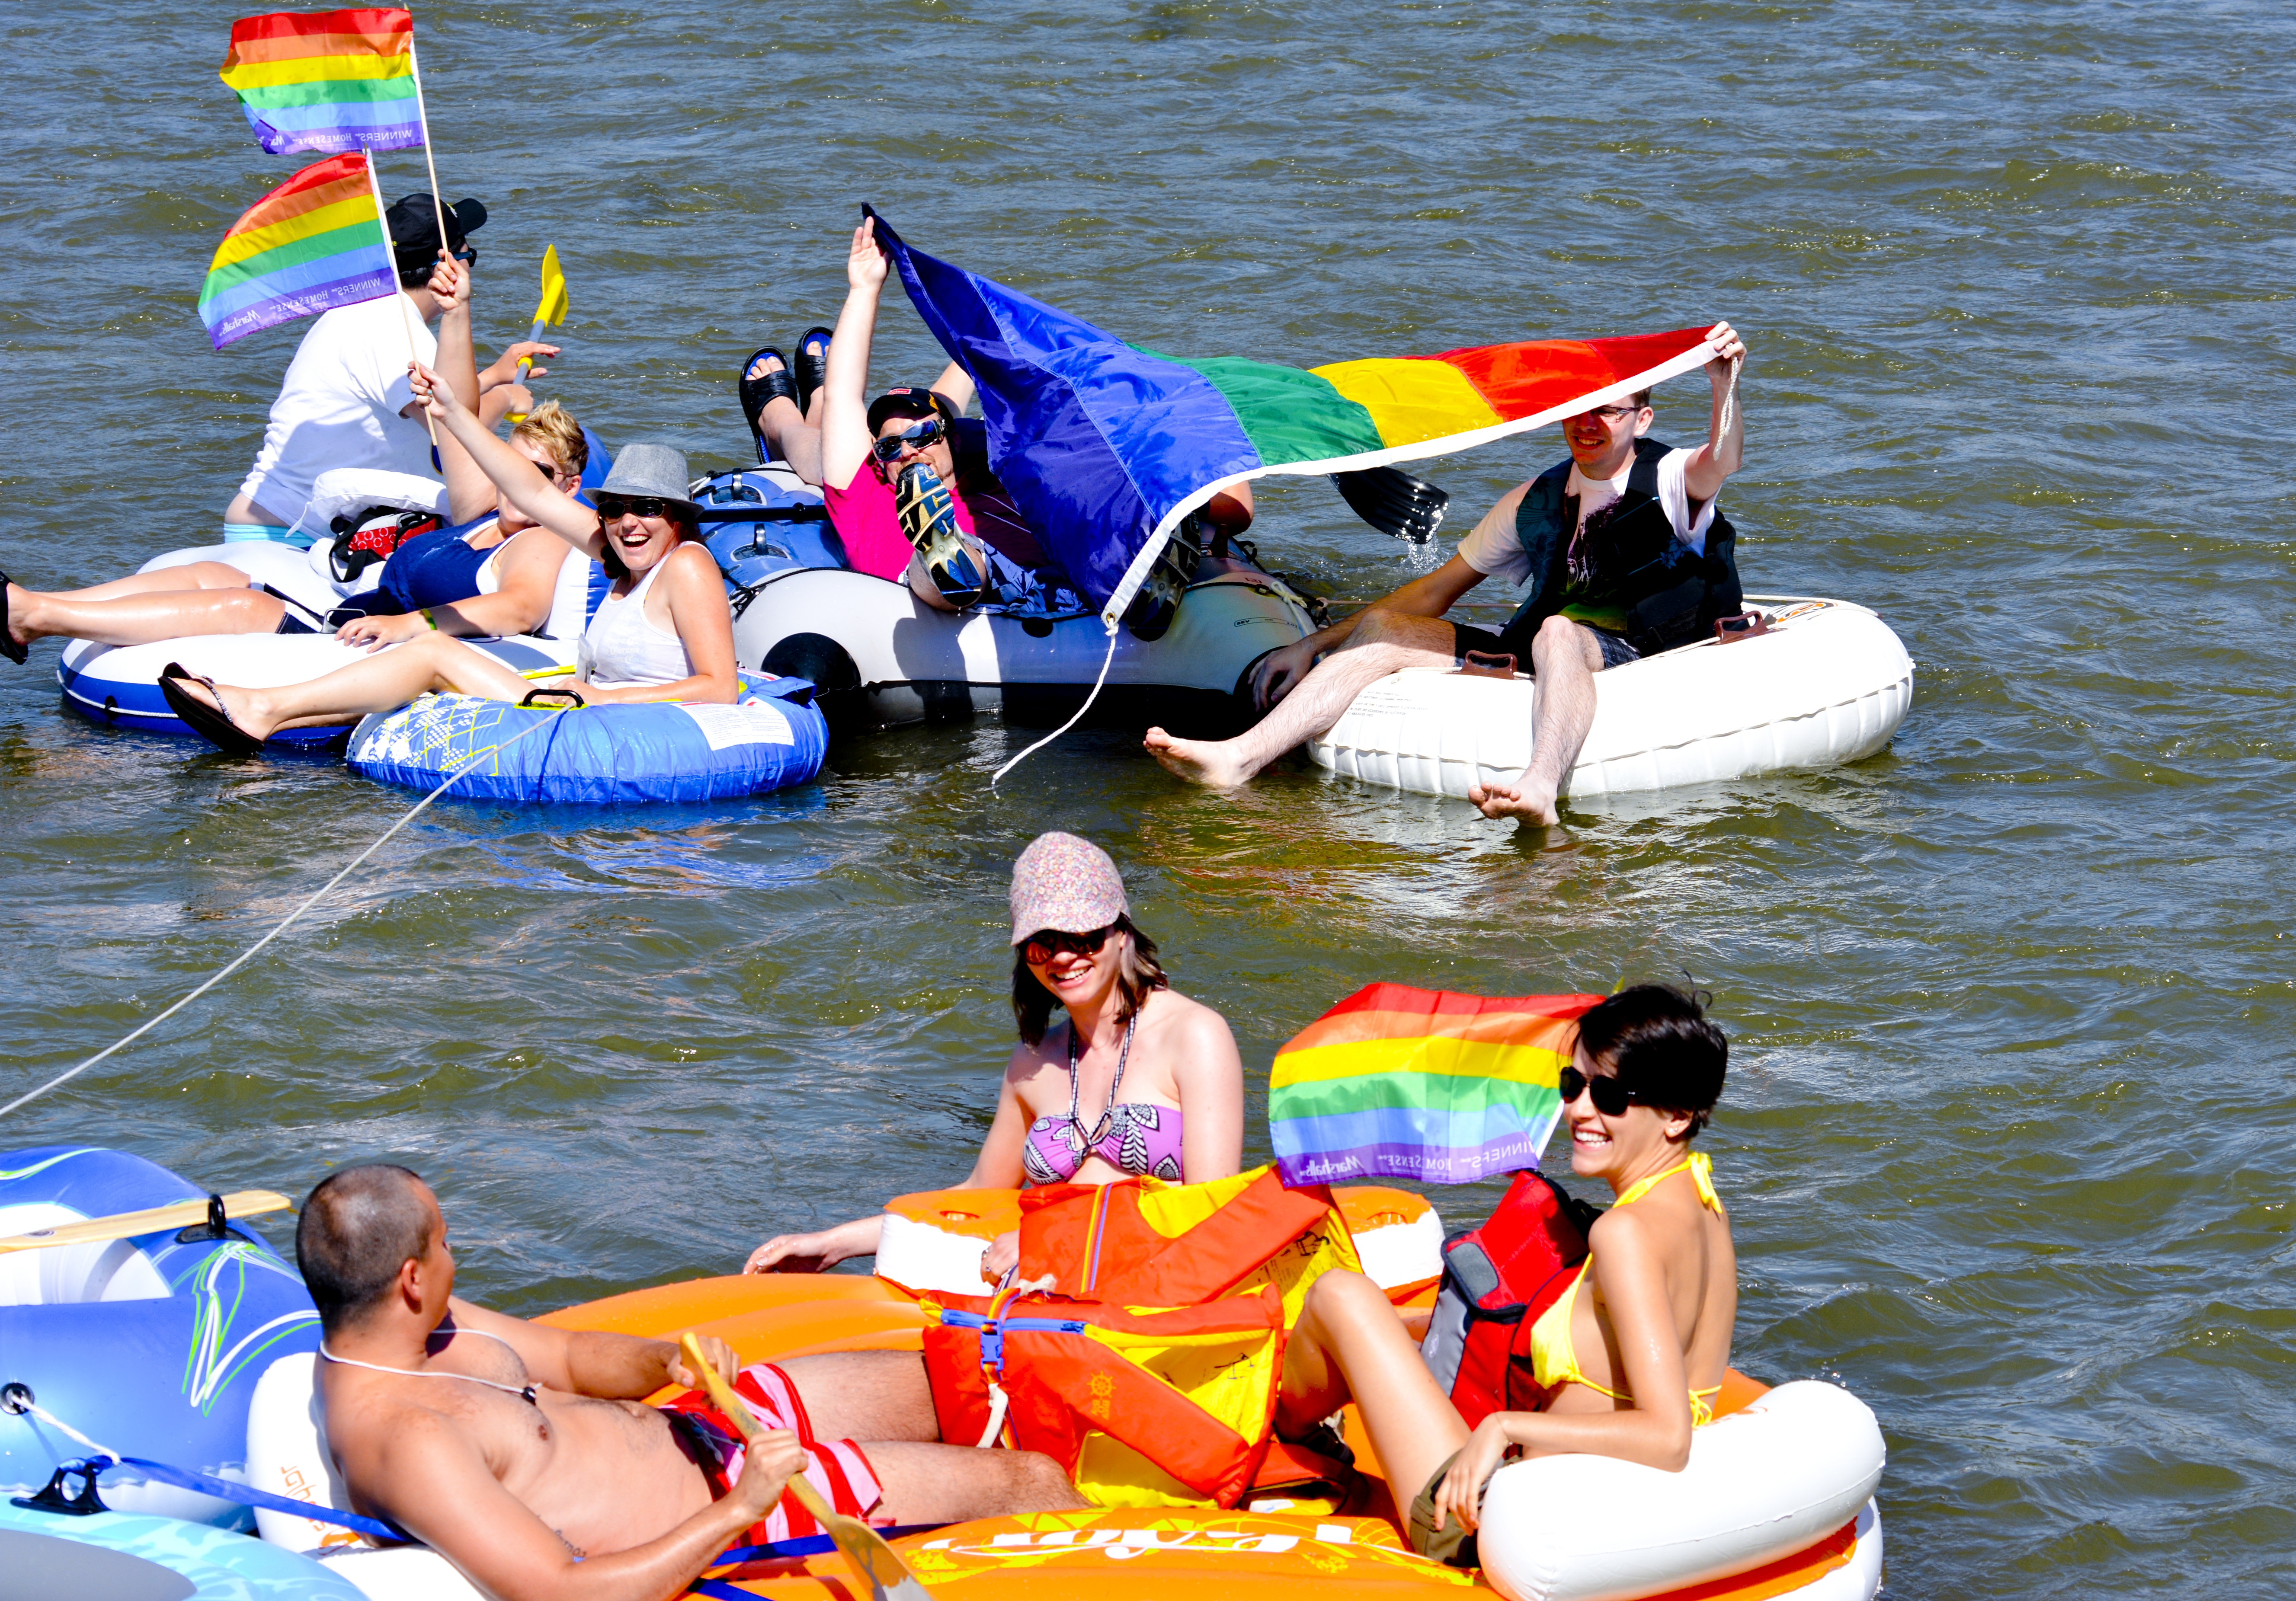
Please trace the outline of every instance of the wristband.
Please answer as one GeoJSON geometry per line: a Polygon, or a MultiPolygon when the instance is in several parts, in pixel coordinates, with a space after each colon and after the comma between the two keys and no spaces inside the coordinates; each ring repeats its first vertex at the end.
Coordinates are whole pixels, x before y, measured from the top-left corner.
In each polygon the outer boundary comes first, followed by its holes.
{"type": "Polygon", "coordinates": [[[438,631],[439,626],[430,609],[422,609],[419,613],[432,632],[438,631]]]}

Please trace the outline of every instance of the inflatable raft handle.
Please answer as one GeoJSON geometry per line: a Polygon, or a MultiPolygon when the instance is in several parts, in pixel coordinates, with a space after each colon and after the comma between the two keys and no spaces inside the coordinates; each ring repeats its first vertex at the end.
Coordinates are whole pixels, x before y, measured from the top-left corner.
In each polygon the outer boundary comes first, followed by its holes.
{"type": "Polygon", "coordinates": [[[223,1197],[220,1194],[211,1192],[207,1198],[207,1214],[204,1221],[184,1227],[176,1235],[176,1244],[185,1245],[222,1240],[229,1238],[228,1217],[223,1197]]]}
{"type": "Polygon", "coordinates": [[[1518,658],[1513,653],[1496,653],[1471,650],[1465,653],[1457,670],[1461,674],[1510,679],[1514,677],[1518,670],[1518,658]]]}
{"type": "Polygon", "coordinates": [[[545,688],[531,690],[519,703],[521,707],[535,707],[539,705],[545,706],[554,702],[567,707],[570,709],[584,707],[586,704],[580,693],[570,688],[545,688]],[[545,702],[542,698],[551,698],[545,702]]]}

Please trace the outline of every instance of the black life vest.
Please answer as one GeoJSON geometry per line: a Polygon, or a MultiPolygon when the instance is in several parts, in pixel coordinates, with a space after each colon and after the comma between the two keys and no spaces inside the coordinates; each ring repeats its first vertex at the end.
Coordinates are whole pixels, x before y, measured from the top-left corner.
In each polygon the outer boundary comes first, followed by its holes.
{"type": "Polygon", "coordinates": [[[1626,489],[1603,522],[1589,534],[1585,556],[1592,569],[1582,582],[1571,580],[1567,556],[1573,526],[1565,517],[1566,486],[1572,462],[1568,459],[1539,476],[1526,491],[1516,517],[1517,537],[1529,560],[1531,586],[1508,628],[1526,632],[1570,606],[1597,604],[1626,612],[1628,641],[1645,655],[1688,642],[1710,631],[1714,619],[1741,611],[1743,598],[1734,561],[1734,528],[1718,509],[1707,532],[1702,556],[1677,537],[1657,494],[1657,466],[1671,447],[1647,437],[1637,441],[1626,489]]]}
{"type": "Polygon", "coordinates": [[[1588,1253],[1587,1236],[1598,1210],[1569,1196],[1540,1173],[1519,1172],[1492,1217],[1480,1226],[1446,1239],[1441,1282],[1422,1352],[1436,1378],[1471,1429],[1494,1410],[1537,1410],[1542,1394],[1532,1376],[1529,1336],[1535,1322],[1569,1287],[1588,1253]]]}

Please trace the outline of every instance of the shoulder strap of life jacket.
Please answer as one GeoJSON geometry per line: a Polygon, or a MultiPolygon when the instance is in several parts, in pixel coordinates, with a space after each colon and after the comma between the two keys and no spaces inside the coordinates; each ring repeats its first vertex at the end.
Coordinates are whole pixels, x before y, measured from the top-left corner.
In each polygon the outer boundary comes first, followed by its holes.
{"type": "Polygon", "coordinates": [[[1422,1353],[1471,1428],[1494,1410],[1531,1409],[1536,1396],[1514,1358],[1527,1352],[1529,1327],[1562,1295],[1587,1254],[1587,1235],[1596,1210],[1570,1197],[1540,1173],[1520,1172],[1488,1221],[1445,1242],[1443,1275],[1422,1353]]]}
{"type": "MultiPolygon", "coordinates": [[[[1132,1179],[1103,1186],[1073,1185],[1044,1187],[1021,1192],[1018,1279],[1042,1284],[1049,1275],[1051,1291],[1071,1298],[1136,1305],[1180,1306],[1225,1295],[1303,1237],[1321,1231],[1346,1239],[1346,1226],[1325,1186],[1286,1188],[1271,1164],[1229,1179],[1194,1185],[1171,1185],[1152,1179],[1132,1179]]],[[[1356,1266],[1350,1242],[1343,1266],[1356,1266]]]]}

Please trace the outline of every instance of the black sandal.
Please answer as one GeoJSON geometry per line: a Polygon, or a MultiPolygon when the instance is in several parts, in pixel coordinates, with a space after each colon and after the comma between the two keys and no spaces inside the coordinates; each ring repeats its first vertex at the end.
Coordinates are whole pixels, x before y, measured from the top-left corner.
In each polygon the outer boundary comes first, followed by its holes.
{"type": "Polygon", "coordinates": [[[158,684],[169,707],[193,732],[229,755],[254,755],[262,751],[264,743],[240,729],[223,708],[219,692],[211,678],[191,674],[178,663],[170,662],[161,670],[158,684]],[[192,697],[179,686],[185,682],[201,684],[217,698],[212,707],[192,697]]]}
{"type": "Polygon", "coordinates": [[[793,397],[802,415],[808,410],[811,399],[825,385],[827,374],[828,347],[833,337],[833,330],[816,325],[807,330],[796,344],[796,359],[793,364],[796,391],[793,397]]]}
{"type": "Polygon", "coordinates": [[[17,665],[24,665],[28,658],[28,645],[17,640],[8,626],[6,599],[11,582],[4,572],[0,572],[0,653],[17,665]]]}
{"type": "Polygon", "coordinates": [[[737,388],[740,402],[761,464],[771,459],[757,418],[768,401],[778,396],[797,401],[788,360],[778,349],[770,347],[758,349],[742,364],[737,388]],[[752,378],[750,371],[768,355],[781,361],[782,368],[752,378]]]}

